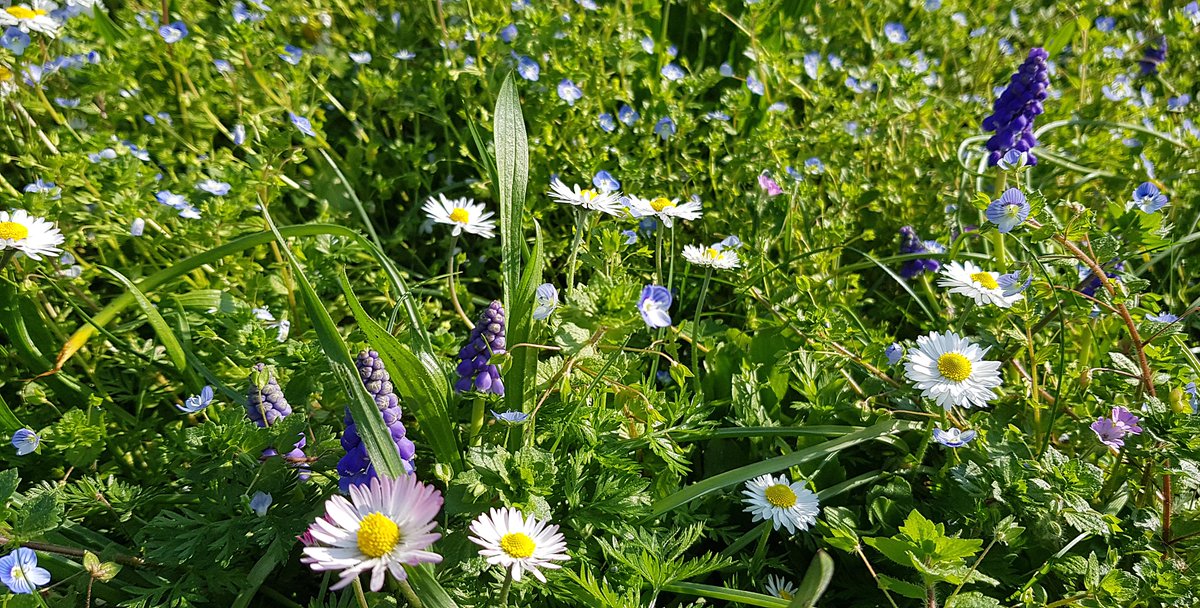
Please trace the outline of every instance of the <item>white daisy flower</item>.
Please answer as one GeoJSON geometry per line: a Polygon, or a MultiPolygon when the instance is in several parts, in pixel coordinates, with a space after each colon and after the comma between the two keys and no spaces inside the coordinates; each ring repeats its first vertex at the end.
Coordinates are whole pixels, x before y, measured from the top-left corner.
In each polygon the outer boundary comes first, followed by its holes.
{"type": "Polygon", "coordinates": [[[797,590],[793,583],[779,576],[773,575],[768,575],[765,590],[769,595],[789,601],[793,599],[797,590]]]}
{"type": "Polygon", "coordinates": [[[0,211],[0,250],[14,249],[34,260],[40,260],[43,255],[56,256],[62,252],[58,246],[64,242],[64,237],[54,224],[42,218],[30,215],[24,210],[18,209],[13,211],[0,211]]]}
{"type": "Polygon", "coordinates": [[[964,295],[974,300],[977,305],[993,304],[1001,308],[1009,308],[1024,297],[1022,294],[1006,295],[998,283],[999,273],[982,270],[972,262],[950,262],[939,273],[943,276],[938,281],[938,286],[950,288],[950,292],[964,295]]]}
{"type": "Polygon", "coordinates": [[[625,209],[620,202],[620,194],[616,192],[601,192],[591,189],[581,189],[577,184],[572,187],[568,186],[560,180],[556,179],[552,182],[549,196],[557,202],[581,207],[585,209],[604,212],[610,215],[621,217],[627,217],[625,209]]]}
{"type": "Polygon", "coordinates": [[[16,85],[14,75],[12,71],[8,66],[0,65],[0,100],[16,90],[16,85]]]}
{"type": "Polygon", "coordinates": [[[495,234],[496,222],[492,218],[494,213],[486,210],[483,204],[475,203],[471,198],[447,199],[443,194],[439,194],[438,198],[430,197],[424,205],[423,210],[431,221],[453,226],[453,236],[459,236],[463,231],[485,238],[493,238],[495,234]]]}
{"type": "Polygon", "coordinates": [[[340,580],[330,588],[339,589],[351,584],[362,572],[371,571],[370,589],[378,592],[383,586],[386,571],[401,581],[407,577],[403,566],[442,562],[442,556],[426,550],[441,534],[431,532],[435,525],[435,518],[443,503],[442,495],[432,486],[418,482],[415,475],[404,475],[395,481],[382,475],[371,480],[369,484],[350,486],[350,501],[337,494],[326,503],[326,513],[309,527],[308,534],[316,546],[305,546],[303,561],[316,571],[340,571],[340,580]]]}
{"type": "Polygon", "coordinates": [[[52,38],[57,36],[61,24],[58,20],[51,16],[51,12],[57,9],[57,4],[46,0],[33,0],[32,3],[17,4],[0,9],[0,27],[6,28],[14,26],[27,33],[31,32],[44,34],[52,38]]]}
{"type": "Polygon", "coordinates": [[[703,247],[695,245],[686,245],[682,251],[682,255],[686,261],[699,266],[720,269],[732,269],[740,266],[740,260],[737,253],[733,249],[725,247],[719,243],[709,247],[703,247]]]}
{"type": "Polygon", "coordinates": [[[678,199],[668,199],[664,197],[660,197],[653,199],[644,199],[631,195],[629,210],[635,218],[639,218],[651,216],[657,217],[666,228],[671,228],[675,218],[691,221],[701,218],[701,206],[700,202],[692,200],[680,204],[678,199]]]}
{"type": "Polygon", "coordinates": [[[468,539],[484,548],[478,552],[491,564],[498,564],[511,570],[513,580],[520,581],[523,571],[527,571],[541,582],[547,581],[539,568],[557,569],[561,567],[553,561],[569,560],[563,535],[558,532],[558,526],[538,521],[532,516],[525,518],[519,510],[513,508],[493,509],[488,513],[482,514],[470,524],[470,530],[474,535],[468,539]]]}
{"type": "Polygon", "coordinates": [[[998,397],[993,389],[1001,386],[1000,363],[982,359],[987,350],[952,332],[943,334],[932,332],[927,336],[918,336],[917,349],[909,351],[905,369],[906,376],[915,387],[922,391],[922,396],[934,400],[947,411],[955,405],[963,407],[985,407],[987,402],[998,397]]]}
{"type": "Polygon", "coordinates": [[[753,514],[753,521],[767,520],[772,521],[774,530],[778,530],[782,524],[791,534],[798,530],[807,530],[816,523],[816,518],[820,511],[817,495],[798,482],[792,483],[784,474],[776,478],[769,474],[747,481],[743,502],[747,505],[746,512],[753,514]]]}

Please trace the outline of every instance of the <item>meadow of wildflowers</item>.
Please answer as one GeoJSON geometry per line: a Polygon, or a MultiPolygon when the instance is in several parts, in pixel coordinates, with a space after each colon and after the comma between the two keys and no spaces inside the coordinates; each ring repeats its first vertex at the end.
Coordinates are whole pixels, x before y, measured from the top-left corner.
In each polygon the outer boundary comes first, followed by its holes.
{"type": "Polygon", "coordinates": [[[1200,212],[1196,192],[1200,4],[1122,1],[971,3],[955,0],[772,0],[236,1],[0,0],[0,607],[702,607],[1199,607],[1200,513],[1200,212]]]}

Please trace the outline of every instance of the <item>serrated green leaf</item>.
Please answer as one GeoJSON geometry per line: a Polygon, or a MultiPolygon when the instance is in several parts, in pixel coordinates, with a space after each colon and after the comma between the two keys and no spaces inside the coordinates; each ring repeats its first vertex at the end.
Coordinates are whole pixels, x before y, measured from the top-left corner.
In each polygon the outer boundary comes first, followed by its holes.
{"type": "Polygon", "coordinates": [[[883,589],[894,592],[905,597],[922,600],[926,598],[926,591],[922,586],[896,579],[886,575],[878,574],[879,586],[883,589]]]}

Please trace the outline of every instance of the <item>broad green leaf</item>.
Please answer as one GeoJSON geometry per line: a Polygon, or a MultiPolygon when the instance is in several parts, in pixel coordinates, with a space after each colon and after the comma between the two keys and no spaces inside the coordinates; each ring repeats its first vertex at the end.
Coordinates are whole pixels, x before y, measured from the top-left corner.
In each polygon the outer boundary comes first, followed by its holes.
{"type": "Polygon", "coordinates": [[[831,557],[824,550],[818,550],[811,563],[794,596],[788,608],[813,608],[830,584],[834,573],[834,563],[831,557]]]}
{"type": "Polygon", "coordinates": [[[999,608],[1004,605],[997,600],[977,592],[968,592],[948,598],[944,608],[999,608]]]}
{"type": "Polygon", "coordinates": [[[918,430],[924,427],[921,423],[896,420],[887,420],[853,433],[823,443],[722,473],[691,485],[656,502],[653,506],[651,517],[656,517],[701,497],[744,482],[759,476],[780,471],[816,459],[824,458],[839,451],[877,439],[897,432],[918,430]]]}
{"type": "Polygon", "coordinates": [[[1077,26],[1075,21],[1069,21],[1060,28],[1052,39],[1045,44],[1045,49],[1049,56],[1053,58],[1056,55],[1070,43],[1076,31],[1077,26]]]}
{"type": "Polygon", "coordinates": [[[342,273],[340,280],[344,295],[359,326],[367,336],[369,343],[380,355],[405,408],[409,409],[419,423],[421,431],[433,450],[438,462],[449,464],[457,471],[462,469],[461,456],[448,410],[451,387],[443,370],[435,359],[418,355],[385,330],[382,325],[371,319],[355,295],[346,275],[342,273]]]}
{"type": "Polygon", "coordinates": [[[377,406],[363,384],[349,351],[330,315],[312,286],[281,232],[276,228],[264,206],[264,215],[272,232],[292,270],[299,294],[333,374],[343,389],[348,400],[347,406],[371,461],[377,471],[394,479],[406,472],[396,446],[377,406]]]}
{"type": "Polygon", "coordinates": [[[15,492],[19,484],[20,478],[18,472],[14,467],[0,472],[0,507],[6,504],[15,492]]]}
{"type": "Polygon", "coordinates": [[[911,583],[899,580],[886,575],[878,575],[879,586],[883,589],[894,592],[905,597],[922,600],[926,597],[925,589],[921,586],[911,583]]]}
{"type": "Polygon", "coordinates": [[[176,333],[158,311],[156,307],[136,285],[117,270],[106,266],[99,267],[114,276],[125,289],[127,293],[132,295],[135,302],[146,316],[149,323],[173,364],[187,384],[188,388],[197,392],[201,387],[200,381],[194,370],[188,365],[186,352],[176,333]]]}
{"type": "Polygon", "coordinates": [[[0,397],[0,431],[10,434],[24,427],[24,426],[11,410],[1,394],[0,397]]]}
{"type": "MultiPolygon", "coordinates": [[[[536,289],[542,283],[543,251],[540,226],[534,221],[535,242],[530,259],[524,270],[509,307],[507,337],[509,345],[529,343],[533,340],[534,327],[533,311],[535,307],[536,289]]],[[[507,390],[505,398],[509,410],[526,411],[532,408],[535,393],[539,350],[533,348],[523,347],[511,351],[512,362],[505,379],[507,390]]]]}

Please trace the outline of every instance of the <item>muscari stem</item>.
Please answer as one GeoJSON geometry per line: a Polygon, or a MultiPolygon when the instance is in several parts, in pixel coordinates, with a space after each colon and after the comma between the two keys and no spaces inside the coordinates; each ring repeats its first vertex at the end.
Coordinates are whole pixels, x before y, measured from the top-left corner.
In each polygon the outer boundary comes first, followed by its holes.
{"type": "Polygon", "coordinates": [[[480,439],[479,435],[483,425],[485,406],[483,396],[477,396],[473,401],[470,428],[470,445],[477,445],[480,439]]]}

